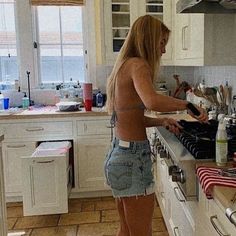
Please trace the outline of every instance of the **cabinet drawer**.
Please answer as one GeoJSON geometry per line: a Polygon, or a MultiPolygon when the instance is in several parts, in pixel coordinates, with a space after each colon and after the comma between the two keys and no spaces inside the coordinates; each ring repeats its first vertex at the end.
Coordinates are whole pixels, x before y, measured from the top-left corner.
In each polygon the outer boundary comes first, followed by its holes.
{"type": "Polygon", "coordinates": [[[77,121],[77,135],[94,135],[92,134],[99,135],[109,135],[110,133],[110,128],[108,128],[109,126],[109,120],[91,120],[87,121],[77,121]]]}
{"type": "Polygon", "coordinates": [[[225,212],[220,208],[216,202],[212,200],[213,201],[209,201],[209,220],[211,223],[212,228],[213,230],[215,227],[216,236],[217,234],[218,236],[217,231],[219,231],[223,234],[221,235],[226,235],[231,236],[236,235],[236,229],[235,227],[229,220],[225,215],[225,212]]]}
{"type": "Polygon", "coordinates": [[[4,134],[5,138],[9,138],[28,137],[40,137],[45,136],[72,135],[73,130],[72,127],[72,122],[67,121],[59,122],[61,121],[57,122],[32,122],[12,124],[8,124],[4,130],[4,134]]]}

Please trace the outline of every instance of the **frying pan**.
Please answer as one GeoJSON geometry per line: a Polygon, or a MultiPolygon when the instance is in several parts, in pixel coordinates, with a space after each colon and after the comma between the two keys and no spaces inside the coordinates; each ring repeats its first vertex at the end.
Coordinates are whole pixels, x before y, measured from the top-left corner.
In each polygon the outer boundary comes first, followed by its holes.
{"type": "Polygon", "coordinates": [[[201,141],[207,141],[214,142],[215,140],[215,138],[204,137],[204,134],[206,134],[206,132],[202,132],[194,134],[191,133],[183,129],[182,128],[181,132],[191,137],[195,138],[196,142],[201,141]]]}

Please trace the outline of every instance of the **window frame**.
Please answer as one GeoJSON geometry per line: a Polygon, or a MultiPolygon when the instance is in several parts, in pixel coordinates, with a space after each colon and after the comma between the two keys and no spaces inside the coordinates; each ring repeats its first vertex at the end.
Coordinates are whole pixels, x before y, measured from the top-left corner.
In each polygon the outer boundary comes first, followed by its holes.
{"type": "MultiPolygon", "coordinates": [[[[16,27],[17,45],[17,50],[19,70],[19,75],[20,85],[23,90],[27,89],[27,82],[26,71],[30,71],[31,89],[35,89],[39,88],[41,83],[39,75],[38,54],[37,52],[38,50],[34,48],[33,44],[36,40],[36,33],[37,35],[35,24],[36,19],[34,15],[34,7],[30,5],[30,0],[22,0],[20,1],[16,1],[15,6],[16,27]]],[[[95,10],[93,1],[86,1],[86,3],[83,7],[82,15],[83,17],[83,25],[82,23],[83,31],[84,54],[85,70],[85,82],[89,82],[93,83],[93,87],[96,88],[96,48],[95,25],[95,10]]],[[[47,85],[45,82],[45,88],[47,85]]],[[[47,87],[50,89],[50,86],[47,87]]]]}
{"type": "MultiPolygon", "coordinates": [[[[37,75],[37,83],[39,87],[42,83],[42,85],[47,88],[52,86],[52,82],[44,82],[42,81],[41,68],[40,52],[39,39],[39,28],[38,15],[38,11],[37,6],[32,6],[32,10],[33,22],[34,33],[33,38],[34,36],[34,42],[38,43],[37,44],[37,48],[34,50],[35,54],[35,68],[38,72],[37,75]]],[[[86,34],[84,34],[84,25],[86,24],[85,19],[84,9],[82,9],[82,19],[83,39],[83,46],[84,68],[86,68],[87,60],[85,54],[86,48],[85,50],[86,34]]],[[[62,54],[60,58],[60,62],[62,67],[60,72],[61,72],[63,78],[65,79],[64,75],[63,60],[63,46],[67,45],[71,45],[70,44],[62,43],[62,36],[61,23],[60,26],[60,44],[58,44],[59,47],[62,54]]],[[[85,70],[84,77],[85,75],[84,82],[88,81],[87,80],[87,76],[86,69],[85,70]]],[[[68,84],[68,81],[62,81],[60,83],[68,84]]],[[[61,12],[59,9],[59,14],[60,20],[61,22],[61,12]]],[[[75,45],[81,45],[79,44],[72,44],[75,45]]],[[[44,44],[42,45],[46,45],[48,44],[44,44]]]]}

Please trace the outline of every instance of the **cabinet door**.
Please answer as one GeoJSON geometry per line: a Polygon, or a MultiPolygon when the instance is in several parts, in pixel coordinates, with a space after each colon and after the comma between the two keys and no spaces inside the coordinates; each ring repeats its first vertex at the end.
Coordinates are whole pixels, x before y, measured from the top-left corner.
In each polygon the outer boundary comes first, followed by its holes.
{"type": "Polygon", "coordinates": [[[5,186],[6,194],[10,196],[19,196],[23,194],[21,192],[22,188],[22,180],[21,176],[22,172],[21,167],[21,157],[24,156],[30,156],[34,151],[36,147],[36,143],[34,142],[11,142],[7,143],[3,143],[3,160],[4,166],[5,186]]]}
{"type": "Polygon", "coordinates": [[[104,2],[104,26],[105,24],[104,30],[105,44],[106,56],[105,54],[107,64],[113,64],[118,53],[123,44],[130,27],[132,19],[131,17],[130,2],[132,0],[107,0],[105,1],[104,2]]]}
{"type": "Polygon", "coordinates": [[[53,214],[64,213],[68,212],[68,194],[69,174],[68,161],[68,157],[60,156],[50,157],[22,158],[23,182],[23,201],[24,215],[34,215],[53,214]]]}
{"type": "Polygon", "coordinates": [[[224,207],[221,208],[218,204],[217,202],[212,200],[213,201],[209,201],[209,220],[211,227],[210,225],[210,229],[215,233],[210,235],[218,235],[216,234],[222,235],[226,235],[231,236],[236,235],[236,228],[230,221],[226,216],[224,211],[225,211],[224,207]],[[219,233],[217,232],[221,232],[221,234],[219,233]]]}
{"type": "Polygon", "coordinates": [[[79,180],[79,187],[84,189],[85,187],[88,191],[99,190],[106,190],[109,188],[105,186],[104,169],[104,163],[106,156],[108,150],[110,146],[110,137],[102,138],[94,136],[89,137],[78,138],[78,158],[79,180]]]}
{"type": "MultiPolygon", "coordinates": [[[[119,52],[122,45],[131,26],[136,19],[140,16],[147,14],[157,18],[164,22],[171,30],[172,28],[172,20],[171,1],[165,1],[161,0],[157,1],[149,0],[105,0],[104,3],[104,32],[106,52],[106,62],[109,64],[113,64],[117,55],[117,52],[119,52]]],[[[162,58],[164,64],[173,64],[173,55],[172,36],[168,43],[166,53],[162,58]]]]}
{"type": "Polygon", "coordinates": [[[187,235],[190,236],[194,236],[194,232],[193,228],[191,224],[192,219],[188,219],[190,218],[189,214],[187,214],[187,208],[185,205],[185,200],[177,184],[173,183],[169,183],[171,187],[171,191],[169,192],[169,196],[171,200],[171,219],[173,223],[174,228],[172,228],[174,235],[179,235],[183,236],[187,235]]]}

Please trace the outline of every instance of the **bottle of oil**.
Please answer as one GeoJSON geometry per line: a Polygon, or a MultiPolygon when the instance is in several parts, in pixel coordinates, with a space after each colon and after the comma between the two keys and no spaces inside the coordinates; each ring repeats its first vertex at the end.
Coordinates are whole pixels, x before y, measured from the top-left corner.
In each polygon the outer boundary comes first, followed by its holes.
{"type": "Polygon", "coordinates": [[[226,128],[226,124],[224,120],[224,118],[222,118],[219,122],[218,128],[216,136],[216,162],[218,166],[225,166],[227,163],[228,145],[227,135],[226,128]]]}

